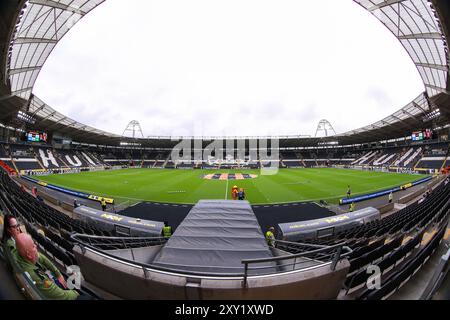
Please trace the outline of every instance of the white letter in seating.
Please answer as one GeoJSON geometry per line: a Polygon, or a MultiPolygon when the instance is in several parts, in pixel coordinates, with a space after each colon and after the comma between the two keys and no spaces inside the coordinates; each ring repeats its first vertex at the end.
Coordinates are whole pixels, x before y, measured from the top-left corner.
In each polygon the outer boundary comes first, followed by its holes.
{"type": "Polygon", "coordinates": [[[73,157],[74,160],[73,161],[70,157],[70,155],[66,155],[65,158],[70,165],[74,167],[81,167],[82,165],[82,163],[79,158],[75,155],[73,157]]]}
{"type": "Polygon", "coordinates": [[[49,166],[49,162],[51,162],[54,166],[59,167],[59,165],[53,155],[51,151],[52,150],[47,149],[47,155],[45,155],[44,151],[41,149],[39,149],[39,153],[42,160],[42,162],[45,168],[48,168],[49,166]]]}

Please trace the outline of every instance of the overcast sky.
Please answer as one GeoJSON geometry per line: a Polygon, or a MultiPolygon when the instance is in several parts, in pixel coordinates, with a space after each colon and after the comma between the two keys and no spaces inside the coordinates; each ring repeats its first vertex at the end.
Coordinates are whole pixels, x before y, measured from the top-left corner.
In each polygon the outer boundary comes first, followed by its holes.
{"type": "Polygon", "coordinates": [[[338,133],[358,128],[382,119],[414,99],[424,88],[415,66],[396,38],[375,18],[351,0],[328,0],[314,1],[280,0],[107,0],[84,18],[63,38],[50,56],[39,76],[34,93],[52,107],[78,121],[112,133],[122,134],[129,121],[138,119],[145,135],[314,135],[319,121],[324,118],[330,121],[338,133]]]}

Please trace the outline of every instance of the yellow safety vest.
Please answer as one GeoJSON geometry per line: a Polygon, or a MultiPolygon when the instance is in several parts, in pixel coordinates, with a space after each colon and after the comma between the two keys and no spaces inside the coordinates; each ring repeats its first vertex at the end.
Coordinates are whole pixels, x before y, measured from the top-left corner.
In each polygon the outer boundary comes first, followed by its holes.
{"type": "Polygon", "coordinates": [[[164,226],[163,229],[163,236],[167,238],[170,238],[172,234],[171,227],[169,226],[164,226]]]}
{"type": "Polygon", "coordinates": [[[266,239],[267,243],[269,246],[273,246],[274,244],[275,239],[274,235],[271,231],[267,231],[266,234],[266,239]]]}

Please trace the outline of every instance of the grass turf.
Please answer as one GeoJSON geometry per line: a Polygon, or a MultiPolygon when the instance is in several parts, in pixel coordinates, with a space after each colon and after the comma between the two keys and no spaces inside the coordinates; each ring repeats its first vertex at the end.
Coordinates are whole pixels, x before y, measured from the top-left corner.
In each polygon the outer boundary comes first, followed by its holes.
{"type": "Polygon", "coordinates": [[[246,198],[253,204],[262,204],[325,200],[332,203],[337,203],[339,198],[345,197],[347,185],[351,185],[352,195],[362,194],[400,185],[417,180],[423,176],[407,174],[388,173],[326,168],[316,168],[314,169],[280,169],[277,175],[260,175],[260,170],[188,170],[154,169],[127,169],[111,171],[101,171],[72,174],[59,174],[39,177],[40,180],[56,185],[92,194],[111,197],[115,199],[117,203],[126,202],[136,202],[141,200],[161,202],[194,204],[201,199],[231,199],[231,187],[235,185],[246,190],[246,198]],[[256,179],[232,181],[212,180],[204,180],[203,175],[211,173],[245,173],[258,175],[256,179]]]}

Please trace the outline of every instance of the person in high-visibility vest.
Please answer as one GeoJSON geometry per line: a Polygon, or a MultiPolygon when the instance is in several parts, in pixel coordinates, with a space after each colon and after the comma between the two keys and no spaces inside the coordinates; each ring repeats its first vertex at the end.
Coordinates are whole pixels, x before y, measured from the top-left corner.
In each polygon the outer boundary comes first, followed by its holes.
{"type": "Polygon", "coordinates": [[[169,226],[167,221],[164,222],[164,228],[163,226],[162,233],[163,237],[168,238],[170,238],[172,234],[172,230],[171,226],[169,226]]]}
{"type": "Polygon", "coordinates": [[[393,199],[393,194],[394,193],[390,192],[389,197],[389,203],[392,203],[393,199]]]}
{"type": "Polygon", "coordinates": [[[266,233],[265,236],[268,246],[273,247],[275,246],[275,240],[274,231],[274,227],[270,227],[266,233]]]}
{"type": "Polygon", "coordinates": [[[103,211],[105,211],[107,207],[106,201],[103,197],[101,200],[101,206],[103,211]]]}
{"type": "Polygon", "coordinates": [[[355,206],[356,207],[354,202],[353,201],[350,205],[349,210],[349,212],[353,212],[355,210],[355,206]]]}
{"type": "Polygon", "coordinates": [[[237,200],[238,194],[238,185],[237,187],[236,185],[232,187],[232,198],[233,200],[237,200]]]}

